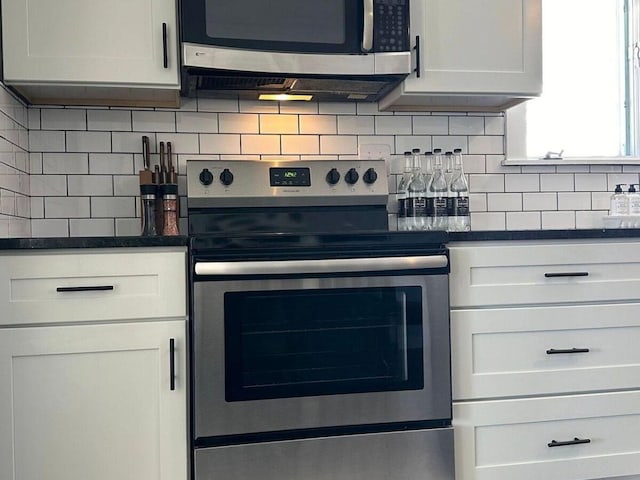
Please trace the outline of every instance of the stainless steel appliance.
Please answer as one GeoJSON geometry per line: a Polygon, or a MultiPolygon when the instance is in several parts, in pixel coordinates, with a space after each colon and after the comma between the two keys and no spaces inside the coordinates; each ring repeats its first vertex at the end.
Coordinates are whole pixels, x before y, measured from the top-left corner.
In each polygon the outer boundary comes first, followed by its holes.
{"type": "Polygon", "coordinates": [[[387,178],[384,161],[251,162],[250,161],[189,161],[187,165],[189,226],[192,243],[192,368],[193,468],[195,480],[222,478],[281,480],[380,480],[399,477],[405,480],[453,480],[453,437],[452,433],[448,297],[448,258],[441,233],[427,237],[386,231],[387,178]]]}
{"type": "Polygon", "coordinates": [[[406,77],[411,68],[409,37],[409,0],[327,0],[315,2],[292,0],[274,0],[267,2],[260,0],[181,0],[181,23],[183,70],[183,93],[189,95],[197,91],[240,96],[255,99],[261,94],[289,94],[310,95],[316,100],[340,100],[376,101],[406,77]]]}

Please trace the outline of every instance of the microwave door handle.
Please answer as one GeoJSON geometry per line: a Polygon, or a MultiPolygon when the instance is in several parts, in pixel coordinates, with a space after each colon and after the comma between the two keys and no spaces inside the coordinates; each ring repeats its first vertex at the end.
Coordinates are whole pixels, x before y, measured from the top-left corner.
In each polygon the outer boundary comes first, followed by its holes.
{"type": "Polygon", "coordinates": [[[362,52],[367,52],[371,51],[373,47],[373,43],[374,11],[374,0],[363,0],[364,9],[363,24],[362,47],[362,52]]]}
{"type": "Polygon", "coordinates": [[[323,260],[262,261],[250,262],[195,262],[195,274],[203,276],[210,275],[232,276],[253,275],[327,274],[342,273],[353,273],[437,269],[448,267],[448,259],[446,255],[431,255],[427,256],[335,259],[323,260]]]}

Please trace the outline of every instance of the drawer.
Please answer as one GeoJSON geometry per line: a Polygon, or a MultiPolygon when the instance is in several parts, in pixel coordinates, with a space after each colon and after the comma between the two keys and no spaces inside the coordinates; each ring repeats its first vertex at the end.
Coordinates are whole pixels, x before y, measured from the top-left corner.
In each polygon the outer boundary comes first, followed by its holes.
{"type": "Polygon", "coordinates": [[[494,242],[488,245],[481,244],[451,245],[450,305],[454,308],[473,306],[488,306],[585,302],[616,300],[640,300],[640,243],[627,241],[613,242],[551,242],[537,243],[494,242]]]}
{"type": "Polygon", "coordinates": [[[15,325],[24,324],[184,317],[186,313],[186,249],[177,247],[148,250],[132,249],[76,250],[13,253],[9,255],[0,255],[0,308],[3,313],[0,319],[0,325],[15,325]]]}
{"type": "Polygon", "coordinates": [[[640,395],[640,391],[528,399],[459,403],[454,403],[453,421],[455,437],[456,480],[538,480],[542,479],[587,480],[640,474],[640,395]]]}
{"type": "Polygon", "coordinates": [[[464,309],[451,311],[453,398],[458,400],[517,396],[640,388],[640,303],[625,304],[583,305],[492,309],[464,309]]]}

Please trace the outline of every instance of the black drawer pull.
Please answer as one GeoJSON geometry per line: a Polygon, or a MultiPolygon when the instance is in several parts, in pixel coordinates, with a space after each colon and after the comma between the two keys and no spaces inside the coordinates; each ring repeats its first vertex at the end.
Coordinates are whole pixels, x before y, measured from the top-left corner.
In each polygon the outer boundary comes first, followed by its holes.
{"type": "Polygon", "coordinates": [[[173,391],[175,390],[175,339],[171,338],[169,342],[170,358],[170,390],[173,391]]]}
{"type": "Polygon", "coordinates": [[[589,272],[559,272],[555,273],[545,273],[545,277],[547,278],[568,277],[585,277],[589,275],[589,272]]]}
{"type": "Polygon", "coordinates": [[[583,353],[587,353],[591,350],[588,348],[573,348],[569,349],[550,349],[546,350],[547,355],[558,354],[568,354],[583,353]]]}
{"type": "Polygon", "coordinates": [[[572,445],[585,444],[591,443],[591,439],[580,439],[576,437],[573,438],[575,439],[568,441],[563,441],[559,442],[554,440],[547,444],[549,448],[554,447],[568,446],[572,445]]]}
{"type": "Polygon", "coordinates": [[[58,292],[76,292],[99,291],[110,291],[114,290],[114,285],[104,285],[102,286],[89,286],[67,287],[57,287],[56,290],[58,292]]]}

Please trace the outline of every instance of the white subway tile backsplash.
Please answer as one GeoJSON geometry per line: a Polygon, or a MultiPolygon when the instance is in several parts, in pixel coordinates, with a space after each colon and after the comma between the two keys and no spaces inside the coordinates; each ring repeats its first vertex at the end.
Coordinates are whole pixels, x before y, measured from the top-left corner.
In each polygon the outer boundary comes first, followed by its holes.
{"type": "Polygon", "coordinates": [[[89,153],[100,152],[111,152],[111,132],[86,132],[66,131],[66,152],[85,152],[89,153]]]}
{"type": "Polygon", "coordinates": [[[281,140],[282,150],[282,154],[289,155],[287,154],[300,155],[308,155],[319,154],[319,136],[315,135],[282,135],[281,140]]]}
{"type": "Polygon", "coordinates": [[[176,115],[177,132],[208,133],[218,133],[218,114],[209,112],[178,112],[176,115]]]}
{"type": "Polygon", "coordinates": [[[28,126],[29,130],[41,130],[41,118],[40,113],[42,111],[38,108],[29,108],[28,111],[28,126]]]}
{"type": "Polygon", "coordinates": [[[318,113],[318,106],[317,102],[308,102],[298,101],[288,102],[284,101],[280,103],[279,112],[283,114],[313,115],[318,113]]]}
{"type": "Polygon", "coordinates": [[[45,218],[86,218],[90,217],[90,197],[47,197],[44,204],[45,218]]]}
{"type": "Polygon", "coordinates": [[[559,165],[555,167],[557,173],[589,173],[589,165],[559,165]]]}
{"type": "Polygon", "coordinates": [[[535,192],[540,191],[540,182],[539,175],[535,174],[505,174],[505,192],[535,192]]]}
{"type": "Polygon", "coordinates": [[[556,192],[565,191],[571,192],[574,191],[574,175],[570,174],[540,174],[540,191],[556,192]]]}
{"type": "Polygon", "coordinates": [[[505,125],[504,116],[484,116],[484,127],[486,135],[504,135],[505,131],[505,125]]]}
{"type": "Polygon", "coordinates": [[[504,212],[476,212],[478,213],[471,212],[471,229],[481,231],[502,230],[506,230],[506,217],[504,212]]]}
{"type": "MultiPolygon", "coordinates": [[[[218,131],[221,133],[260,133],[260,118],[257,113],[218,113],[218,131]]],[[[204,134],[208,132],[200,132],[204,134]]]]}
{"type": "Polygon", "coordinates": [[[86,110],[82,109],[43,109],[41,112],[41,128],[45,130],[87,130],[87,119],[86,110]]]}
{"type": "Polygon", "coordinates": [[[589,195],[591,198],[591,204],[589,208],[583,208],[580,210],[609,210],[611,203],[611,196],[613,192],[586,192],[585,195],[589,195]]]}
{"type": "Polygon", "coordinates": [[[622,173],[622,166],[618,165],[591,165],[589,168],[590,173],[622,173]]]}
{"type": "Polygon", "coordinates": [[[576,228],[581,229],[599,229],[604,227],[604,222],[603,217],[609,213],[606,211],[600,211],[594,210],[592,211],[576,211],[576,228]]]}
{"type": "Polygon", "coordinates": [[[639,175],[636,173],[628,173],[624,174],[608,174],[608,187],[606,191],[613,192],[617,184],[623,184],[623,190],[627,190],[629,186],[633,184],[637,185],[639,181],[639,175]]]}
{"type": "Polygon", "coordinates": [[[481,193],[469,193],[469,204],[470,212],[486,212],[488,208],[487,205],[487,194],[481,193]]]}
{"type": "Polygon", "coordinates": [[[262,114],[259,116],[260,128],[260,134],[296,134],[299,132],[298,121],[298,115],[293,115],[262,114]]]}
{"type": "Polygon", "coordinates": [[[138,175],[114,175],[113,178],[113,192],[114,196],[127,196],[132,197],[140,195],[139,183],[139,179],[138,175]]]}
{"type": "Polygon", "coordinates": [[[504,154],[504,136],[470,136],[468,142],[468,152],[471,154],[504,154]]]}
{"type": "Polygon", "coordinates": [[[541,212],[506,212],[506,222],[508,230],[537,230],[541,229],[541,212]]]}
{"type": "Polygon", "coordinates": [[[31,205],[30,204],[31,212],[31,218],[44,218],[44,197],[30,197],[31,205]]]}
{"type": "MultiPolygon", "coordinates": [[[[420,135],[447,135],[449,132],[449,121],[448,117],[426,116],[411,116],[412,122],[413,134],[420,135]]],[[[465,145],[466,147],[466,140],[465,145]]]]}
{"type": "Polygon", "coordinates": [[[115,236],[114,219],[70,219],[69,224],[70,236],[75,237],[115,236]]]}
{"type": "Polygon", "coordinates": [[[433,149],[440,148],[443,153],[459,148],[461,149],[463,154],[467,154],[471,153],[468,148],[468,137],[464,136],[436,136],[438,135],[432,137],[432,143],[433,149]]]}
{"type": "Polygon", "coordinates": [[[201,154],[240,154],[240,134],[199,134],[199,149],[201,154]]]}
{"type": "Polygon", "coordinates": [[[571,211],[554,211],[546,212],[542,211],[542,229],[554,230],[569,229],[574,229],[576,224],[575,217],[575,212],[571,211]]]}
{"type": "Polygon", "coordinates": [[[356,110],[358,115],[394,115],[394,112],[388,111],[383,112],[379,111],[379,107],[378,103],[358,102],[356,105],[356,110]]]}
{"type": "Polygon", "coordinates": [[[99,110],[87,110],[87,120],[88,130],[97,131],[132,131],[132,112],[125,110],[107,110],[101,109],[99,110]]]}
{"type": "Polygon", "coordinates": [[[468,176],[470,192],[476,193],[487,192],[505,192],[505,175],[492,174],[480,175],[473,174],[468,176]]]}
{"type": "Polygon", "coordinates": [[[141,133],[119,132],[112,132],[112,147],[111,151],[115,153],[142,153],[142,136],[149,136],[150,148],[150,152],[157,152],[156,136],[155,133],[141,133]]]}
{"type": "Polygon", "coordinates": [[[239,112],[239,102],[236,98],[235,100],[203,98],[197,98],[197,111],[204,112],[239,112]]]}
{"type": "Polygon", "coordinates": [[[555,166],[546,165],[542,165],[534,166],[527,165],[521,167],[521,173],[530,173],[551,174],[555,174],[556,170],[555,166]]]}
{"type": "Polygon", "coordinates": [[[486,161],[486,173],[495,173],[499,174],[514,173],[521,173],[521,167],[517,166],[503,166],[502,162],[504,159],[504,155],[485,155],[486,161]]]}
{"type": "Polygon", "coordinates": [[[55,196],[67,196],[67,177],[63,175],[30,175],[30,189],[31,195],[36,196],[48,197],[55,196]]]}
{"type": "Polygon", "coordinates": [[[196,154],[200,152],[199,137],[197,133],[157,133],[157,138],[158,146],[161,141],[165,143],[170,142],[172,143],[172,150],[173,154],[178,152],[183,153],[191,153],[196,154]]]}
{"type": "Polygon", "coordinates": [[[69,237],[69,219],[33,219],[31,222],[31,234],[34,238],[45,237],[69,237]]]}
{"type": "Polygon", "coordinates": [[[356,155],[358,151],[358,140],[356,136],[342,136],[322,135],[320,138],[320,153],[324,155],[336,155],[347,154],[356,155]]]}
{"type": "Polygon", "coordinates": [[[115,236],[139,236],[141,232],[141,223],[139,218],[115,218],[115,236]]]}
{"type": "Polygon", "coordinates": [[[260,101],[244,100],[240,100],[239,105],[239,112],[248,113],[256,113],[277,114],[279,111],[279,102],[271,101],[260,101]]]}
{"type": "Polygon", "coordinates": [[[355,115],[357,112],[355,103],[343,103],[323,102],[318,103],[318,112],[321,114],[327,114],[338,115],[343,114],[347,115],[351,114],[355,115]]]}
{"type": "Polygon", "coordinates": [[[412,117],[406,116],[375,116],[375,133],[378,135],[404,135],[413,133],[412,130],[412,117]]]}
{"type": "Polygon", "coordinates": [[[373,116],[351,116],[341,115],[337,116],[338,134],[341,135],[372,135],[375,133],[374,118],[373,116]]]}
{"type": "Polygon", "coordinates": [[[101,197],[93,196],[90,203],[91,209],[91,218],[119,218],[136,217],[136,205],[137,197],[101,197]]]}
{"type": "MultiPolygon", "coordinates": [[[[575,174],[575,191],[607,191],[607,174],[575,174]]],[[[576,228],[582,228],[579,227],[576,224],[576,228]]]]}
{"type": "MultiPolygon", "coordinates": [[[[357,143],[359,148],[363,148],[368,145],[378,145],[383,153],[383,158],[386,158],[385,154],[387,150],[391,153],[395,153],[394,140],[394,136],[357,136],[357,143]]],[[[344,159],[348,159],[348,155],[340,155],[340,158],[344,159]]],[[[360,150],[356,153],[357,155],[360,150]]]]}
{"type": "Polygon", "coordinates": [[[42,169],[44,174],[88,174],[89,170],[88,153],[43,153],[42,169]]]}
{"type": "Polygon", "coordinates": [[[299,121],[300,134],[337,134],[337,117],[334,115],[301,115],[299,121]]]}
{"type": "Polygon", "coordinates": [[[449,124],[449,134],[454,135],[485,135],[485,124],[484,117],[455,116],[456,117],[450,117],[449,124]]]}
{"type": "Polygon", "coordinates": [[[154,111],[132,111],[133,129],[134,131],[147,132],[176,132],[176,115],[174,112],[154,111]]]}
{"type": "Polygon", "coordinates": [[[523,199],[521,193],[488,193],[487,198],[488,210],[493,212],[502,211],[521,211],[523,208],[523,199]]]}
{"type": "Polygon", "coordinates": [[[591,210],[591,194],[587,192],[558,192],[558,209],[567,211],[571,210],[575,211],[580,210],[591,210]]]}
{"type": "MultiPolygon", "coordinates": [[[[89,173],[92,174],[108,175],[121,174],[132,174],[138,172],[134,172],[134,168],[133,155],[128,153],[107,153],[103,154],[99,153],[89,154],[89,173]]],[[[137,170],[143,169],[141,165],[137,170]]],[[[140,159],[142,156],[140,153],[140,159]]]]}
{"type": "Polygon", "coordinates": [[[65,152],[65,131],[60,131],[34,130],[29,133],[29,152],[65,152]]]}
{"type": "Polygon", "coordinates": [[[552,211],[558,209],[558,198],[556,193],[523,193],[523,210],[528,211],[543,211],[548,210],[552,211]]]}
{"type": "Polygon", "coordinates": [[[281,153],[280,139],[280,135],[241,135],[241,154],[277,154],[281,153]]]}
{"type": "Polygon", "coordinates": [[[113,176],[109,175],[68,175],[68,192],[69,196],[109,196],[113,195],[113,176]]]}

